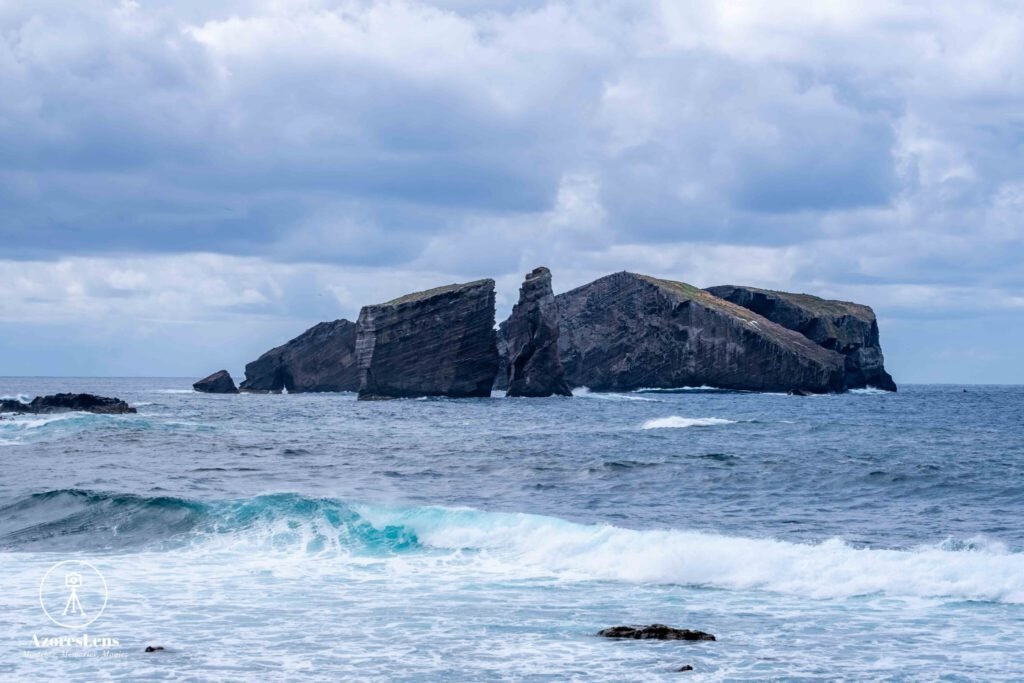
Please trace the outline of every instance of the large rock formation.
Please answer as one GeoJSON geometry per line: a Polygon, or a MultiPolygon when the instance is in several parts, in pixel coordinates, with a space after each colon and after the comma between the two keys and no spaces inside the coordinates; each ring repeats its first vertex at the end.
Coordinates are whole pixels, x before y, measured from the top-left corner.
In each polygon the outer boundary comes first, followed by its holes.
{"type": "Polygon", "coordinates": [[[495,312],[494,280],[486,279],[464,284],[454,284],[404,296],[387,303],[363,307],[359,315],[356,351],[360,376],[359,399],[431,396],[466,397],[489,396],[497,370],[498,358],[494,326],[495,312]]]}
{"type": "Polygon", "coordinates": [[[554,395],[571,396],[571,390],[565,379],[564,370],[558,355],[558,344],[559,329],[557,308],[552,290],[550,269],[539,267],[528,274],[520,290],[519,302],[515,306],[509,319],[502,323],[500,337],[506,360],[505,366],[508,377],[507,396],[544,397],[554,395]]]}
{"type": "Polygon", "coordinates": [[[712,287],[707,290],[716,296],[739,305],[791,330],[798,332],[823,347],[843,354],[845,361],[844,389],[871,387],[893,391],[897,390],[896,384],[884,368],[884,359],[880,347],[878,326],[875,314],[870,307],[855,303],[823,299],[815,296],[736,286],[727,285],[712,287]]]}
{"type": "Polygon", "coordinates": [[[193,389],[198,392],[207,393],[234,394],[239,392],[231,375],[225,370],[220,370],[193,384],[193,389]]]}
{"type": "Polygon", "coordinates": [[[621,271],[556,297],[560,324],[559,351],[569,384],[599,391],[621,391],[649,387],[664,388],[705,385],[729,389],[784,392],[799,389],[818,393],[839,391],[843,389],[844,357],[751,311],[686,284],[621,271]]]}
{"type": "Polygon", "coordinates": [[[8,399],[0,400],[0,413],[6,412],[23,413],[51,413],[79,411],[101,414],[114,414],[137,413],[136,409],[119,399],[87,394],[60,393],[59,394],[36,397],[29,403],[8,399]]]}
{"type": "Polygon", "coordinates": [[[294,339],[265,353],[256,360],[246,365],[245,372],[246,378],[240,386],[241,391],[263,393],[280,393],[283,389],[290,393],[356,391],[359,387],[359,376],[355,354],[357,325],[343,318],[335,321],[319,323],[294,339]]]}

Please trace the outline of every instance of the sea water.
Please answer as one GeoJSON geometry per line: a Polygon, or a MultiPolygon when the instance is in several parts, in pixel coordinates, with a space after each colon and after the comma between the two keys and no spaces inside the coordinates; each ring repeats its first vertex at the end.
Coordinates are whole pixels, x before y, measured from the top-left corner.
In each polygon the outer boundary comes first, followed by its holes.
{"type": "Polygon", "coordinates": [[[603,394],[578,390],[576,398],[358,401],[351,394],[218,396],[192,393],[187,379],[0,379],[0,395],[15,397],[74,390],[117,396],[138,407],[136,415],[4,415],[0,425],[0,677],[9,680],[279,680],[518,681],[791,680],[1024,681],[1024,387],[905,386],[897,395],[871,390],[833,396],[797,397],[699,389],[603,394]],[[82,608],[97,618],[84,628],[63,628],[41,609],[71,589],[43,579],[55,564],[85,561],[82,608]],[[595,636],[604,626],[661,623],[714,633],[716,642],[613,641],[595,636]],[[103,576],[106,605],[98,615],[96,575],[103,576]]]}

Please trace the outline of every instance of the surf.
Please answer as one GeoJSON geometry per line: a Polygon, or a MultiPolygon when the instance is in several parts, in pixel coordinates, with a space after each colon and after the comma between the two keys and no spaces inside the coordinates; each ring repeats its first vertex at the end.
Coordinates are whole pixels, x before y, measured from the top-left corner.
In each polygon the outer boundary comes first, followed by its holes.
{"type": "Polygon", "coordinates": [[[766,591],[816,599],[847,598],[875,595],[1024,604],[1024,554],[982,539],[965,542],[946,541],[902,550],[856,546],[836,537],[812,544],[674,529],[632,529],[603,524],[582,524],[554,517],[524,513],[489,512],[468,508],[382,506],[289,494],[274,494],[236,500],[203,502],[174,497],[151,497],[67,489],[30,495],[0,507],[0,550],[13,553],[42,550],[139,551],[262,552],[345,562],[357,558],[405,558],[403,562],[447,558],[446,571],[486,571],[500,581],[516,581],[544,576],[563,581],[598,581],[659,585],[679,585],[735,591],[766,591]]]}

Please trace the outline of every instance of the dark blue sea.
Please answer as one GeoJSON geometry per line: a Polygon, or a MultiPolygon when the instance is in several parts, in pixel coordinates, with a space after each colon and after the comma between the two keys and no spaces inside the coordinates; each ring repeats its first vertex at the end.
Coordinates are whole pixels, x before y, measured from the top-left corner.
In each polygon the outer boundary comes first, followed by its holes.
{"type": "Polygon", "coordinates": [[[192,393],[189,379],[0,378],[0,395],[12,397],[78,390],[119,397],[138,407],[138,415],[3,416],[0,423],[0,677],[7,680],[677,681],[779,680],[1022,681],[1024,668],[1024,386],[903,386],[897,395],[869,390],[834,396],[802,397],[695,389],[598,395],[581,389],[575,398],[359,401],[351,394],[218,396],[192,393]],[[714,633],[716,642],[612,641],[594,635],[606,626],[657,622],[714,633]],[[59,625],[74,586],[89,624],[59,625]],[[86,644],[52,640],[87,635],[86,644]],[[167,649],[145,655],[147,644],[167,649]]]}

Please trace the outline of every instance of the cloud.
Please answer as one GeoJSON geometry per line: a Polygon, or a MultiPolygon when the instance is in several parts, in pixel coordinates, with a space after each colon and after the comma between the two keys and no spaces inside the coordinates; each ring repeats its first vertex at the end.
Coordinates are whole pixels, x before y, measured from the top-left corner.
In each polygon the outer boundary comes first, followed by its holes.
{"type": "Polygon", "coordinates": [[[556,269],[556,286],[569,287],[611,270],[627,268],[709,284],[730,281],[864,298],[892,321],[923,315],[957,318],[972,307],[1010,315],[1022,293],[1022,110],[1024,98],[1024,20],[1011,2],[728,2],[530,0],[229,0],[222,2],[43,1],[0,5],[0,270],[18,281],[0,306],[7,323],[72,325],[77,315],[129,326],[157,309],[171,321],[254,329],[270,320],[315,321],[420,285],[490,275],[499,279],[501,306],[509,306],[522,272],[542,262],[556,269]]]}

